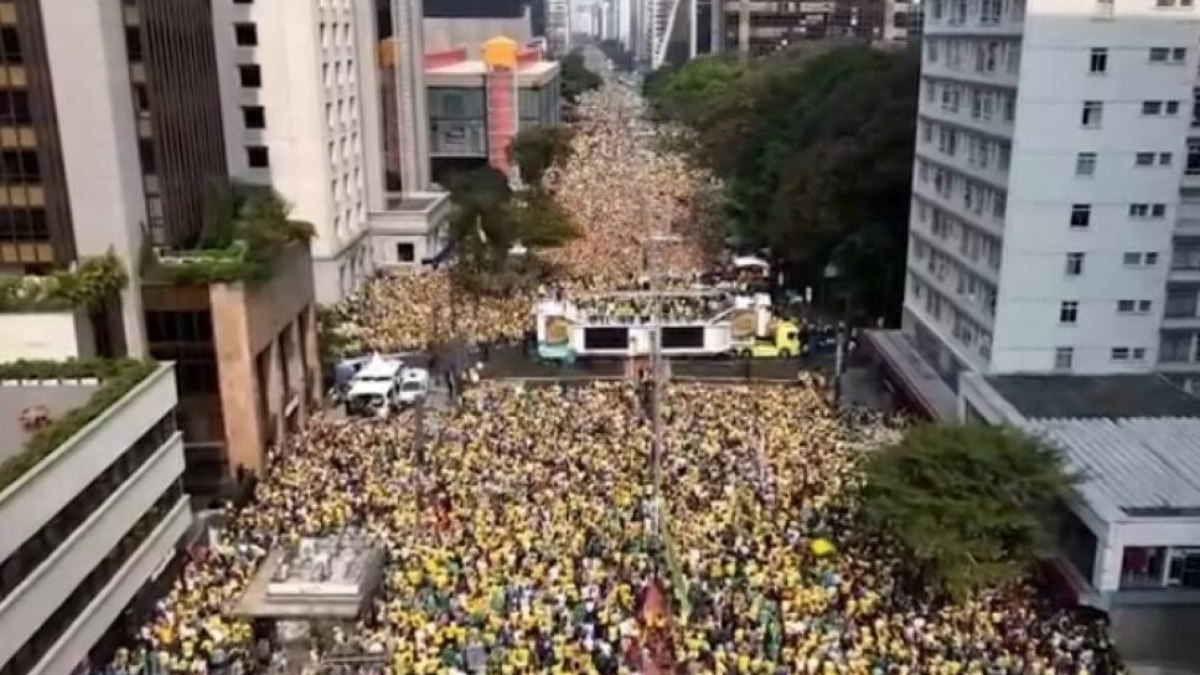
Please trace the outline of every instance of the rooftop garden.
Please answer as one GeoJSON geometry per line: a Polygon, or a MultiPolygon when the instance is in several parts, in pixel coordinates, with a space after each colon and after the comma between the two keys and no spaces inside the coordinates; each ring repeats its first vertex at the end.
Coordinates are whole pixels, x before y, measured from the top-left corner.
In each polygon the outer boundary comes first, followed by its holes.
{"type": "MultiPolygon", "coordinates": [[[[0,463],[0,493],[47,457],[57,448],[98,417],[157,369],[158,363],[129,359],[108,360],[96,359],[60,361],[19,361],[0,364],[0,381],[59,380],[97,380],[100,386],[85,404],[56,419],[49,419],[30,437],[21,451],[0,463]]],[[[0,420],[0,424],[18,424],[21,420],[0,420]]]]}
{"type": "Polygon", "coordinates": [[[226,282],[264,282],[273,276],[273,265],[282,251],[292,244],[310,241],[314,231],[310,223],[289,219],[291,207],[280,195],[270,188],[235,183],[212,187],[208,198],[204,228],[194,247],[176,250],[158,251],[146,259],[144,269],[148,278],[176,285],[195,285],[226,282]]]}
{"type": "Polygon", "coordinates": [[[125,288],[129,278],[124,266],[118,257],[110,252],[102,256],[83,259],[70,269],[57,271],[45,276],[0,276],[0,312],[50,312],[95,309],[125,288]]]}

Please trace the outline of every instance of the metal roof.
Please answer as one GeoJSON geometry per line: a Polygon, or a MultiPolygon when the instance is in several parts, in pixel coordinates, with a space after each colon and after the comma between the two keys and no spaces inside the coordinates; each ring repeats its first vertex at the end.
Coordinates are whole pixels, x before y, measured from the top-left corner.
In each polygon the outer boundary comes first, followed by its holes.
{"type": "Polygon", "coordinates": [[[1159,375],[1131,374],[1127,375],[1004,375],[987,377],[987,383],[1023,416],[1029,418],[1131,418],[1154,417],[1200,417],[1200,399],[1183,391],[1159,375]]]}
{"type": "Polygon", "coordinates": [[[1021,425],[1025,430],[1058,448],[1064,453],[1068,466],[1081,475],[1080,491],[1092,507],[1109,519],[1125,517],[1200,517],[1200,417],[1139,417],[1134,418],[1052,418],[1028,419],[1021,425]]]}

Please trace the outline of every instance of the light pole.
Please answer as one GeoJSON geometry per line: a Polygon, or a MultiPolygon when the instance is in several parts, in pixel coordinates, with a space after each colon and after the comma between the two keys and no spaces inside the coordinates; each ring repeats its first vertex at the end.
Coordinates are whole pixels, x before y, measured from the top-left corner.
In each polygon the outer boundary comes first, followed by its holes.
{"type": "Polygon", "coordinates": [[[661,494],[662,472],[663,434],[661,412],[663,393],[663,381],[661,343],[662,327],[661,304],[662,294],[658,286],[659,276],[655,263],[656,259],[653,249],[655,244],[671,244],[680,242],[681,238],[676,235],[653,235],[646,241],[646,250],[651,293],[653,300],[653,314],[651,328],[651,365],[653,374],[652,417],[653,442],[652,447],[652,468],[655,502],[655,524],[656,534],[661,540],[662,502],[661,494]]]}
{"type": "MultiPolygon", "coordinates": [[[[846,324],[840,318],[836,327],[836,340],[834,374],[832,395],[834,408],[840,406],[841,382],[844,368],[846,339],[846,324]]],[[[828,288],[840,277],[840,271],[835,263],[829,262],[824,269],[824,275],[827,298],[828,296],[828,288]]]]}

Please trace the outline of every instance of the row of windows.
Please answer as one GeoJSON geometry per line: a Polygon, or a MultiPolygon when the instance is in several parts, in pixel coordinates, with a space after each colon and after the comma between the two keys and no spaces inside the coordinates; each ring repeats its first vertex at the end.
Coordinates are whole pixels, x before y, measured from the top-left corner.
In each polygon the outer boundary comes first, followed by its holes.
{"type": "MultiPolygon", "coordinates": [[[[1152,267],[1157,264],[1159,257],[1158,252],[1151,252],[1132,251],[1122,253],[1122,265],[1126,267],[1152,267]]],[[[1065,272],[1067,276],[1081,276],[1084,272],[1085,268],[1086,252],[1068,252],[1066,256],[1065,272]]]]}
{"type": "Polygon", "coordinates": [[[79,528],[121,485],[125,483],[175,431],[174,415],[170,413],[158,421],[129,448],[117,458],[85,488],[55,514],[50,520],[28,539],[0,565],[0,601],[8,596],[79,528]]]}
{"type": "Polygon", "coordinates": [[[944,18],[951,25],[960,25],[966,22],[969,16],[982,25],[995,25],[1006,17],[1012,21],[1019,22],[1023,20],[1025,9],[1025,0],[930,0],[929,17],[934,21],[940,21],[944,18]]]}
{"type": "MultiPolygon", "coordinates": [[[[1154,303],[1150,300],[1120,299],[1116,301],[1116,313],[1121,314],[1148,314],[1152,309],[1154,303]]],[[[1073,325],[1078,322],[1079,314],[1079,301],[1067,300],[1060,303],[1059,323],[1073,325]]]]}
{"type": "Polygon", "coordinates": [[[918,237],[914,236],[913,241],[914,260],[919,261],[926,260],[926,270],[929,275],[940,281],[945,281],[953,271],[955,280],[955,289],[958,296],[973,305],[977,306],[990,316],[994,316],[997,290],[993,285],[959,264],[918,237]]]}
{"type": "MultiPolygon", "coordinates": [[[[1175,116],[1179,114],[1183,102],[1176,100],[1147,100],[1140,103],[1141,115],[1147,117],[1175,116]]],[[[1103,123],[1105,105],[1103,101],[1088,100],[1083,102],[1080,113],[1080,123],[1082,127],[1090,129],[1100,128],[1103,123]]]]}
{"type": "MultiPolygon", "coordinates": [[[[1180,65],[1186,62],[1187,54],[1187,47],[1150,47],[1146,53],[1148,62],[1156,64],[1171,64],[1180,65]]],[[[1109,48],[1098,47],[1090,49],[1088,64],[1088,73],[1095,75],[1100,75],[1109,73],[1109,48]]]]}
{"type": "MultiPolygon", "coordinates": [[[[1169,209],[1165,203],[1133,203],[1128,205],[1128,218],[1142,220],[1162,220],[1166,218],[1169,209]]],[[[1071,205],[1069,224],[1071,228],[1086,228],[1090,226],[1093,212],[1093,205],[1089,203],[1076,203],[1071,205]]]]}
{"type": "Polygon", "coordinates": [[[997,219],[1003,219],[1006,212],[1006,196],[1004,191],[922,159],[918,165],[918,179],[923,184],[932,183],[937,194],[944,199],[949,200],[960,198],[964,209],[972,211],[979,215],[988,214],[997,219]]]}
{"type": "MultiPolygon", "coordinates": [[[[1117,346],[1110,349],[1110,359],[1115,362],[1142,362],[1146,360],[1148,351],[1145,347],[1131,346],[1117,346]]],[[[1054,353],[1053,370],[1063,372],[1072,371],[1074,364],[1075,348],[1067,346],[1056,347],[1054,353]]]]}
{"type": "Polygon", "coordinates": [[[966,347],[976,349],[983,358],[990,358],[992,338],[991,334],[967,315],[960,311],[946,298],[916,277],[910,276],[909,287],[915,299],[923,300],[926,313],[935,320],[940,321],[948,310],[952,335],[966,347]]]}
{"type": "Polygon", "coordinates": [[[934,123],[923,119],[920,124],[922,142],[930,145],[934,144],[936,130],[936,144],[939,151],[947,156],[956,157],[961,147],[966,149],[967,160],[970,165],[985,169],[995,167],[1002,171],[1007,171],[1010,161],[1010,144],[990,136],[934,123]]]}
{"type": "Polygon", "coordinates": [[[181,480],[177,479],[160,496],[88,575],[29,639],[0,670],[0,675],[24,675],[32,670],[77,619],[83,616],[88,605],[96,598],[166,517],[184,494],[181,480]]]}
{"type": "Polygon", "coordinates": [[[1000,73],[1015,74],[1019,71],[1020,55],[1020,45],[1019,41],[994,39],[986,40],[975,40],[967,38],[926,37],[925,42],[925,52],[929,63],[943,62],[948,70],[963,71],[968,67],[977,73],[990,74],[1000,73]]]}
{"type": "Polygon", "coordinates": [[[917,216],[920,222],[929,223],[932,234],[944,242],[951,243],[953,239],[957,239],[960,253],[974,262],[986,261],[987,266],[994,270],[999,270],[1001,263],[1001,244],[1000,239],[984,232],[969,224],[917,198],[917,216]]]}
{"type": "Polygon", "coordinates": [[[150,343],[179,342],[190,343],[208,343],[212,341],[213,334],[210,311],[149,311],[145,313],[147,338],[150,343]]]}

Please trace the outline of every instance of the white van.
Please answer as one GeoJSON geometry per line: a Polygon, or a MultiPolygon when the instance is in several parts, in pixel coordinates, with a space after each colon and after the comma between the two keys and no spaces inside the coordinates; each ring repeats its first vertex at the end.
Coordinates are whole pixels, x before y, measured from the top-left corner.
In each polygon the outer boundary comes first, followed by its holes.
{"type": "Polygon", "coordinates": [[[402,361],[383,359],[375,355],[359,371],[351,381],[346,397],[346,412],[350,415],[377,415],[384,414],[399,405],[399,396],[402,368],[402,361]]]}
{"type": "Polygon", "coordinates": [[[407,368],[402,371],[398,399],[400,405],[414,405],[420,402],[428,395],[429,379],[429,371],[421,368],[407,368]]]}

